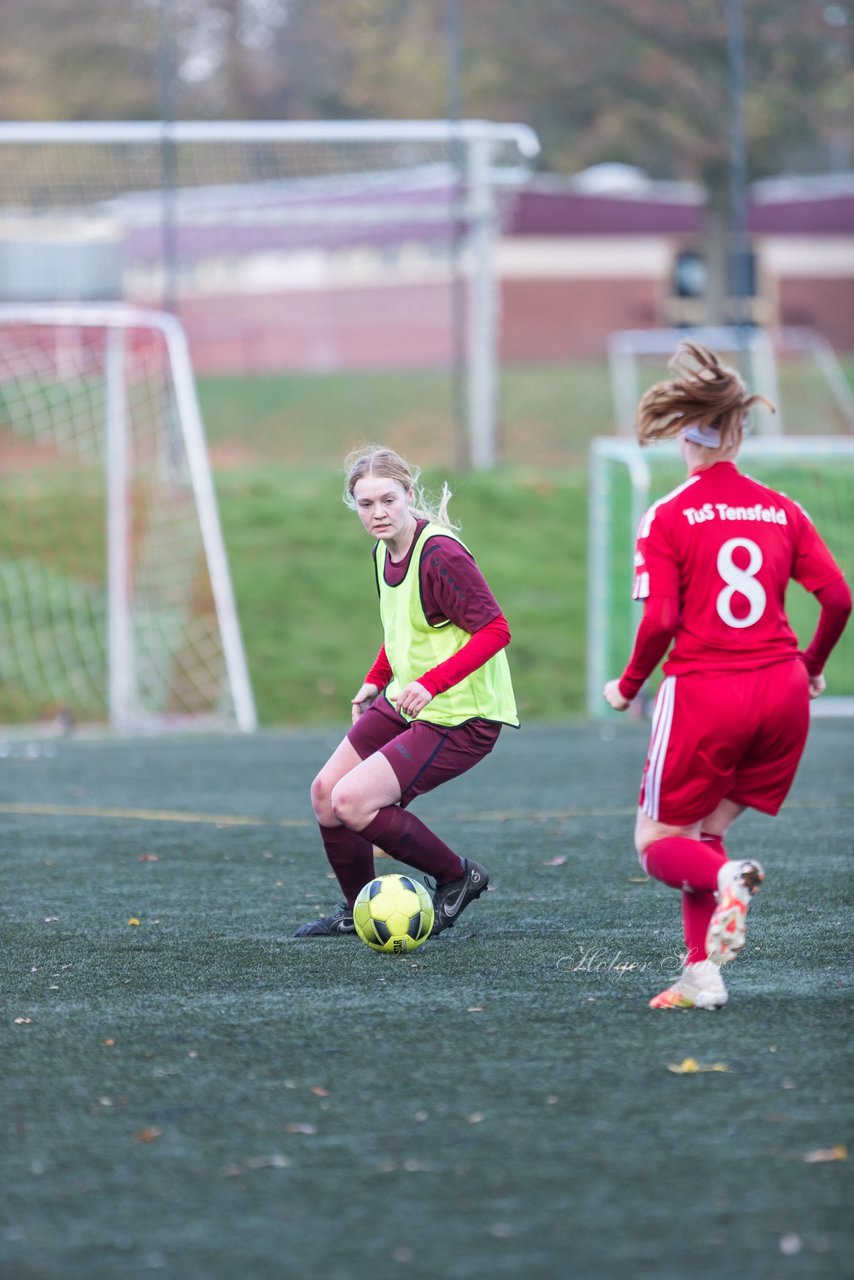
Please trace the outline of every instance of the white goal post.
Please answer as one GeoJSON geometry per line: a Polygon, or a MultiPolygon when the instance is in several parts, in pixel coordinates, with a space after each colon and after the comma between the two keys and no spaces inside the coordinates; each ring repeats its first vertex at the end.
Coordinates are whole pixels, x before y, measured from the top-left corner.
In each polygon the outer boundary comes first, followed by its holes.
{"type": "Polygon", "coordinates": [[[17,291],[10,300],[58,299],[57,285],[102,290],[61,296],[117,298],[180,313],[190,336],[197,370],[227,373],[306,372],[316,376],[348,370],[440,370],[460,381],[460,407],[449,405],[449,415],[467,419],[466,461],[482,469],[493,464],[497,449],[500,302],[495,254],[502,214],[501,192],[524,181],[540,147],[535,132],[525,125],[474,120],[354,121],[0,122],[0,285],[4,272],[17,291]]]}
{"type": "Polygon", "coordinates": [[[804,326],[783,326],[771,329],[744,327],[721,326],[678,329],[617,330],[609,334],[608,353],[612,398],[617,431],[620,436],[634,437],[636,409],[642,394],[651,384],[669,376],[666,363],[683,341],[694,340],[712,349],[742,370],[750,390],[769,398],[777,410],[773,415],[763,412],[754,414],[754,430],[765,435],[781,435],[792,429],[799,434],[815,429],[818,435],[854,431],[854,394],[832,346],[822,333],[804,326]]]}
{"type": "MultiPolygon", "coordinates": [[[[631,600],[635,533],[646,508],[684,480],[684,466],[672,441],[642,449],[637,443],[617,438],[597,438],[591,442],[589,481],[587,681],[587,711],[592,719],[606,719],[611,713],[601,693],[607,680],[620,675],[630,654],[642,605],[631,600]]],[[[739,465],[756,479],[788,494],[805,507],[850,581],[854,579],[854,438],[794,436],[745,440],[739,454],[739,465]]],[[[832,655],[827,670],[828,692],[811,705],[815,715],[854,715],[854,628],[849,627],[832,655]]],[[[813,597],[793,583],[787,599],[787,610],[801,645],[806,646],[813,632],[819,610],[813,597]]]]}
{"type": "Polygon", "coordinates": [[[0,305],[0,500],[4,513],[0,536],[0,720],[107,721],[115,731],[212,726],[255,730],[257,723],[188,350],[182,327],[175,317],[126,305],[0,305]]]}

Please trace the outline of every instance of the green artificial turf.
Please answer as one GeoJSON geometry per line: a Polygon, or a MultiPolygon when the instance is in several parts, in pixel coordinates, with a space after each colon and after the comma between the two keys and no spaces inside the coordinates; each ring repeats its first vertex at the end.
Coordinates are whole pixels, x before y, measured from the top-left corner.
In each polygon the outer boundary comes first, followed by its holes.
{"type": "Polygon", "coordinates": [[[155,1274],[180,1280],[271,1280],[315,1274],[346,1280],[383,1276],[707,1280],[734,1272],[751,1280],[840,1280],[851,1262],[851,1165],[836,1148],[851,1144],[850,834],[854,732],[846,723],[816,723],[797,784],[780,819],[745,816],[730,841],[731,852],[760,856],[768,873],[742,958],[725,972],[732,1000],[722,1012],[649,1011],[646,1001],[670,976],[680,939],[678,894],[643,879],[631,847],[634,797],[648,730],[625,721],[599,728],[540,726],[505,732],[493,756],[470,774],[416,803],[417,812],[454,846],[489,866],[493,887],[453,929],[407,958],[376,955],[356,940],[293,941],[293,928],[336,904],[307,801],[310,778],[337,741],[338,731],[282,732],[231,740],[4,742],[0,759],[0,899],[3,905],[3,1115],[0,1274],[13,1280],[111,1280],[155,1274]],[[668,1068],[689,1059],[718,1070],[676,1075],[668,1068]]]}

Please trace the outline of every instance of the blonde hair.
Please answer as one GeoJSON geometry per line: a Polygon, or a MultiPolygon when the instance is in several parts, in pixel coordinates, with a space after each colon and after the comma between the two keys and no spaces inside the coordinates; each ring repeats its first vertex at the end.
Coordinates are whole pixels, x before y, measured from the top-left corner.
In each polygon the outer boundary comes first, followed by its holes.
{"type": "Polygon", "coordinates": [[[452,493],[447,484],[443,482],[441,495],[438,499],[424,490],[420,483],[420,468],[410,464],[392,449],[370,443],[354,450],[345,458],[346,478],[343,500],[348,507],[355,510],[354,488],[357,482],[365,476],[372,475],[387,478],[399,484],[407,494],[412,491],[409,507],[415,517],[425,519],[453,530],[459,528],[450,519],[447,509],[452,493]]]}
{"type": "Polygon", "coordinates": [[[751,395],[738,372],[722,364],[715,353],[696,342],[687,341],[681,344],[668,366],[677,374],[676,378],[658,383],[644,394],[638,407],[636,427],[639,442],[644,446],[656,440],[676,436],[684,429],[692,427],[711,428],[718,433],[720,442],[717,448],[724,449],[741,443],[748,411],[754,404],[762,403],[773,413],[776,407],[763,395],[751,395]]]}

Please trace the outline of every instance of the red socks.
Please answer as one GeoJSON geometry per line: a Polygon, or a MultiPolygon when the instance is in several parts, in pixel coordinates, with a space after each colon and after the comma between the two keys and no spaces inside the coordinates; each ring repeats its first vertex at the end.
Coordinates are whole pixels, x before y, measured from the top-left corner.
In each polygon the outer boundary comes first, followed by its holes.
{"type": "Polygon", "coordinates": [[[461,859],[413,814],[395,804],[379,810],[372,822],[359,833],[397,859],[433,877],[439,885],[460,879],[465,874],[461,859]]]}
{"type": "Polygon", "coordinates": [[[718,870],[726,856],[719,841],[703,839],[698,840],[680,836],[672,836],[656,840],[648,846],[642,858],[642,863],[647,874],[674,888],[706,892],[716,892],[718,870]]]}
{"type": "Polygon", "coordinates": [[[688,964],[706,959],[706,937],[710,919],[716,905],[717,876],[720,867],[727,859],[722,838],[703,833],[699,840],[683,837],[666,837],[653,842],[647,849],[642,860],[648,874],[675,888],[682,889],[682,916],[688,964]]]}

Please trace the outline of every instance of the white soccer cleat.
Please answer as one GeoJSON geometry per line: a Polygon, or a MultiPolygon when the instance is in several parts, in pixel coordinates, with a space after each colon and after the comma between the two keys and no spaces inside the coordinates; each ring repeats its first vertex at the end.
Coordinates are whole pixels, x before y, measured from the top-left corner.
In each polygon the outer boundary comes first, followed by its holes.
{"type": "Polygon", "coordinates": [[[746,919],[753,894],[758,891],[764,879],[764,872],[760,864],[754,860],[728,861],[722,865],[718,874],[718,902],[709,924],[706,941],[707,958],[714,964],[719,966],[734,960],[743,947],[746,939],[746,919]]]}
{"type": "Polygon", "coordinates": [[[675,984],[660,993],[649,1002],[650,1008],[701,1009],[719,1009],[727,1003],[728,995],[719,968],[707,960],[684,965],[679,979],[675,984]]]}

